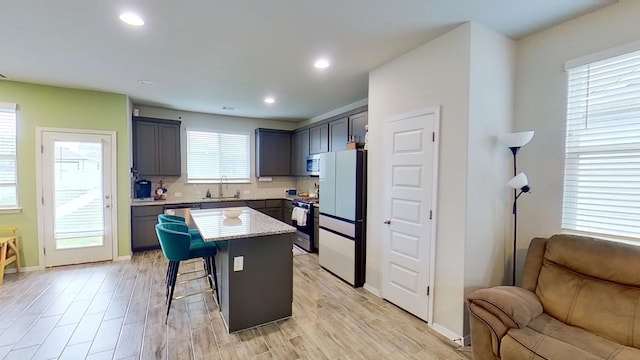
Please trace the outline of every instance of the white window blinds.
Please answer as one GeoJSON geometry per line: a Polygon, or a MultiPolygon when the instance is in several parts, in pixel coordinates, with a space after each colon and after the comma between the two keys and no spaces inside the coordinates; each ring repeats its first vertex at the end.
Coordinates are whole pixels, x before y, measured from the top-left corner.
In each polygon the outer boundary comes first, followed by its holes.
{"type": "Polygon", "coordinates": [[[0,209],[5,208],[14,208],[18,206],[17,185],[17,165],[16,142],[16,104],[0,103],[0,209]]]}
{"type": "Polygon", "coordinates": [[[250,182],[250,134],[240,134],[213,132],[191,131],[187,130],[187,164],[188,182],[217,182],[224,176],[228,182],[250,182]]]}
{"type": "Polygon", "coordinates": [[[566,142],[562,228],[574,231],[625,237],[640,238],[640,50],[623,55],[568,69],[568,88],[566,142]]]}

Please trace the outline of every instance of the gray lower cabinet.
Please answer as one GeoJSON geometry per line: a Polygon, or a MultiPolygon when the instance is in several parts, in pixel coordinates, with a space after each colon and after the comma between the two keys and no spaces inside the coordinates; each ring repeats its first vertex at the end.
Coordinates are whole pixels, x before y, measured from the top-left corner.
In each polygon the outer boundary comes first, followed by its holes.
{"type": "MultiPolygon", "coordinates": [[[[131,250],[135,252],[148,250],[159,249],[160,247],[155,230],[155,226],[158,222],[157,215],[164,213],[164,205],[131,206],[131,250]]],[[[218,201],[204,202],[199,204],[201,209],[236,207],[248,206],[280,221],[285,221],[284,215],[288,213],[289,220],[286,224],[291,224],[291,209],[284,211],[283,199],[268,199],[264,200],[240,200],[218,201]]],[[[172,207],[181,204],[171,204],[172,207]]],[[[291,200],[287,201],[290,207],[291,200]]],[[[191,206],[199,203],[190,203],[191,206]]]]}
{"type": "Polygon", "coordinates": [[[291,131],[268,129],[259,128],[255,130],[256,174],[257,177],[274,176],[289,176],[291,173],[291,131]]]}
{"type": "Polygon", "coordinates": [[[139,176],[181,176],[180,121],[167,120],[139,117],[133,117],[132,130],[133,128],[133,166],[139,176]]]}
{"type": "Polygon", "coordinates": [[[283,200],[283,221],[287,224],[292,225],[292,213],[293,209],[292,200],[283,200]]]}
{"type": "Polygon", "coordinates": [[[333,152],[345,150],[347,149],[348,131],[349,130],[348,123],[348,118],[347,117],[332,121],[329,124],[329,150],[327,151],[333,152]]]}
{"type": "Polygon", "coordinates": [[[247,202],[243,200],[234,200],[230,201],[208,202],[204,202],[200,204],[200,208],[203,209],[221,208],[234,207],[240,207],[247,206],[247,202]]]}
{"type": "Polygon", "coordinates": [[[306,158],[309,154],[310,146],[310,132],[308,128],[304,130],[298,131],[293,133],[291,139],[291,175],[298,176],[306,176],[306,158]]]}
{"type": "Polygon", "coordinates": [[[269,199],[265,200],[252,200],[248,201],[248,206],[256,210],[272,217],[280,221],[283,221],[282,200],[278,199],[269,199]]]}
{"type": "Polygon", "coordinates": [[[131,251],[142,251],[146,250],[157,249],[160,247],[155,230],[155,226],[158,221],[157,216],[163,213],[163,206],[161,205],[155,206],[150,205],[146,206],[139,206],[131,207],[131,251]]]}

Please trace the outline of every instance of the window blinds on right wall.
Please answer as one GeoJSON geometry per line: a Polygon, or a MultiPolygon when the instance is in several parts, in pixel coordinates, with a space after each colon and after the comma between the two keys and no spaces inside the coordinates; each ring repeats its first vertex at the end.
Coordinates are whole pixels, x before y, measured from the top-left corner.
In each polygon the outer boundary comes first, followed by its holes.
{"type": "Polygon", "coordinates": [[[622,237],[640,238],[640,51],[626,54],[568,69],[568,85],[565,163],[562,226],[566,230],[622,237]]]}

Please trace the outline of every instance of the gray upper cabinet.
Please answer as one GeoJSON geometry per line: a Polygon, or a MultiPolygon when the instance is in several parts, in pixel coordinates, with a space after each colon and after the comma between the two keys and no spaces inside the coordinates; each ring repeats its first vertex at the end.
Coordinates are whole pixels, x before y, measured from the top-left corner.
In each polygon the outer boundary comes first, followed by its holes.
{"type": "Polygon", "coordinates": [[[180,130],[180,122],[178,121],[138,117],[133,117],[133,165],[139,176],[181,176],[180,130]]]}
{"type": "Polygon", "coordinates": [[[347,149],[347,141],[349,133],[348,120],[347,116],[344,118],[332,121],[329,124],[329,151],[333,152],[345,150],[347,149]]]}
{"type": "Polygon", "coordinates": [[[306,176],[306,158],[309,154],[310,144],[309,129],[304,129],[306,130],[297,131],[292,134],[291,139],[292,144],[291,147],[291,175],[298,176],[306,176]]]}
{"type": "Polygon", "coordinates": [[[363,144],[365,141],[365,127],[368,123],[368,110],[363,112],[349,116],[349,135],[354,137],[355,142],[363,144]]]}
{"type": "Polygon", "coordinates": [[[291,173],[291,131],[268,129],[259,128],[255,130],[256,172],[256,177],[273,176],[289,176],[291,173]]]}
{"type": "Polygon", "coordinates": [[[329,151],[329,128],[327,123],[322,125],[314,126],[309,129],[309,153],[312,154],[324,153],[329,151]]]}

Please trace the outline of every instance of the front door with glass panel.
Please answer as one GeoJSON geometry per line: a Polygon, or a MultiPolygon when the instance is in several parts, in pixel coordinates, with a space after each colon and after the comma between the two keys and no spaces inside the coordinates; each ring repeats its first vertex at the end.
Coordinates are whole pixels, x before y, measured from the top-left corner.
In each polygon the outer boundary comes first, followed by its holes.
{"type": "Polygon", "coordinates": [[[112,161],[112,137],[108,135],[42,131],[42,203],[44,225],[45,267],[108,260],[113,258],[111,187],[113,166],[112,161]]]}

